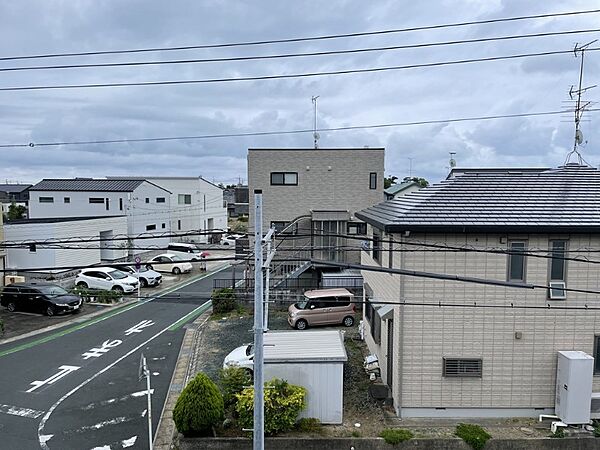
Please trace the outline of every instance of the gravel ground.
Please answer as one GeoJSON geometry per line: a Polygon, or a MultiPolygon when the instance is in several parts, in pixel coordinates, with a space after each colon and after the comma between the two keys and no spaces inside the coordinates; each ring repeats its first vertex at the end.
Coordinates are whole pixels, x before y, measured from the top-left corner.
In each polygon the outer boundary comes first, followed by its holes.
{"type": "MultiPolygon", "coordinates": [[[[319,434],[324,436],[355,437],[377,436],[384,428],[407,428],[412,430],[417,438],[455,438],[454,433],[456,425],[461,422],[478,423],[483,427],[495,438],[540,438],[549,436],[550,421],[540,424],[534,419],[485,419],[481,420],[423,419],[398,419],[391,408],[382,406],[370,398],[368,391],[370,382],[362,367],[363,358],[368,354],[366,344],[359,339],[357,327],[345,329],[345,342],[349,360],[344,369],[344,421],[342,425],[332,426],[324,426],[319,434]]],[[[203,371],[214,380],[218,380],[218,374],[226,355],[235,348],[253,340],[252,328],[253,324],[253,317],[247,310],[218,317],[211,317],[203,327],[198,342],[196,360],[191,373],[203,371]]],[[[287,323],[287,311],[271,311],[269,325],[271,330],[285,330],[290,329],[287,323]]]]}

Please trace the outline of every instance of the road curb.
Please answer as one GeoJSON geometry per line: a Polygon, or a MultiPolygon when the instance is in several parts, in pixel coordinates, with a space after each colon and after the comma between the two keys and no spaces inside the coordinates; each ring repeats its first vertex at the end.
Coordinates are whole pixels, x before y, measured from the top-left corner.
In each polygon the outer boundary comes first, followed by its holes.
{"type": "Polygon", "coordinates": [[[153,446],[154,450],[172,450],[173,437],[177,431],[173,419],[173,410],[180,393],[187,384],[190,378],[193,374],[190,372],[195,356],[196,347],[204,326],[209,318],[212,310],[208,310],[201,315],[191,324],[187,326],[182,342],[176,364],[169,387],[168,392],[154,437],[153,446]]]}

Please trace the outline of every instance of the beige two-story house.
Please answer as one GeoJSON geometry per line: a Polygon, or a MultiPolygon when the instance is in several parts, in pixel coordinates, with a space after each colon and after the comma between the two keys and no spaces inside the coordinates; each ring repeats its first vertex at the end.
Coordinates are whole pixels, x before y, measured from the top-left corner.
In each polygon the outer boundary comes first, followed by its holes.
{"type": "Polygon", "coordinates": [[[397,414],[402,417],[495,417],[528,416],[553,412],[555,405],[557,351],[579,350],[595,357],[594,391],[600,390],[600,240],[600,171],[586,166],[569,164],[556,169],[534,169],[454,170],[444,182],[358,212],[355,216],[369,224],[370,247],[362,252],[362,264],[374,267],[417,271],[411,275],[362,270],[366,285],[364,316],[366,341],[371,351],[378,355],[384,383],[388,384],[397,414]]]}
{"type": "Polygon", "coordinates": [[[356,217],[356,212],[380,202],[383,197],[384,171],[384,148],[297,148],[293,149],[248,149],[249,222],[250,236],[254,230],[254,190],[261,189],[263,198],[263,229],[265,233],[273,225],[277,231],[292,232],[303,236],[312,235],[312,239],[307,239],[301,243],[312,250],[312,258],[333,261],[349,261],[358,262],[360,258],[360,246],[353,240],[348,241],[342,235],[366,235],[366,224],[356,217]]]}

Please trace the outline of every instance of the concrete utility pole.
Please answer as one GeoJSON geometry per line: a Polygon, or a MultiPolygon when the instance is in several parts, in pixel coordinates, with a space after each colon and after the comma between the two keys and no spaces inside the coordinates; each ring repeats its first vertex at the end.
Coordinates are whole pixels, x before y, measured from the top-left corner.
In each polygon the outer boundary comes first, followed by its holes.
{"type": "Polygon", "coordinates": [[[270,294],[270,268],[271,262],[275,254],[276,249],[272,250],[272,246],[273,236],[275,231],[272,227],[262,241],[267,243],[267,258],[264,264],[265,272],[265,284],[264,288],[265,292],[264,313],[264,321],[263,323],[265,332],[268,331],[269,306],[270,300],[269,298],[270,294]]]}
{"type": "Polygon", "coordinates": [[[255,244],[254,252],[255,274],[254,307],[254,409],[253,446],[253,450],[264,450],[264,383],[263,364],[264,360],[263,325],[264,319],[263,314],[263,278],[262,239],[262,190],[254,190],[255,204],[255,225],[254,236],[255,244]]]}

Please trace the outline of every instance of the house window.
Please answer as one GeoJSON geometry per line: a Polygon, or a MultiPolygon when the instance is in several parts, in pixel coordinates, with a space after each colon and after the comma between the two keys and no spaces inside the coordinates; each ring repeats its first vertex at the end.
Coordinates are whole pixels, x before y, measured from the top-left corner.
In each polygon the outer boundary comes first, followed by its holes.
{"type": "Polygon", "coordinates": [[[377,189],[377,173],[375,172],[371,172],[369,175],[369,189],[373,190],[376,189],[377,189]]]}
{"type": "Polygon", "coordinates": [[[567,240],[550,240],[550,254],[551,258],[549,261],[549,281],[548,298],[553,299],[566,299],[566,261],[565,259],[567,247],[567,240]]]}
{"type": "Polygon", "coordinates": [[[150,203],[150,199],[149,198],[145,198],[145,203],[148,204],[150,203]]]}
{"type": "Polygon", "coordinates": [[[373,228],[372,251],[372,257],[375,261],[380,263],[381,261],[381,236],[379,230],[373,228]]]}
{"type": "Polygon", "coordinates": [[[156,230],[156,225],[154,224],[150,224],[152,225],[147,225],[146,227],[146,231],[149,231],[156,230]]]}
{"type": "Polygon", "coordinates": [[[347,222],[347,234],[352,235],[366,235],[366,231],[367,229],[366,223],[353,222],[349,222],[348,224],[347,222]]]}
{"type": "Polygon", "coordinates": [[[30,243],[29,246],[29,252],[32,253],[36,253],[37,251],[37,245],[34,243],[30,243]]]}
{"type": "Polygon", "coordinates": [[[164,203],[166,202],[166,198],[164,197],[157,197],[156,199],[156,203],[164,203]]]}
{"type": "Polygon", "coordinates": [[[482,359],[472,358],[443,358],[443,377],[482,377],[482,359]]]}
{"type": "Polygon", "coordinates": [[[54,203],[54,198],[52,197],[39,197],[39,203],[54,203]]]}
{"type": "Polygon", "coordinates": [[[526,242],[522,241],[511,241],[509,244],[508,267],[508,281],[525,281],[526,267],[526,260],[524,254],[526,250],[526,242]]]}
{"type": "Polygon", "coordinates": [[[600,375],[600,336],[596,335],[595,337],[594,335],[594,354],[593,352],[594,360],[594,374],[596,375],[600,375]]]}
{"type": "Polygon", "coordinates": [[[63,200],[65,204],[69,204],[70,202],[70,197],[64,197],[64,199],[63,200]]]}
{"type": "Polygon", "coordinates": [[[104,204],[105,202],[104,198],[102,198],[90,197],[88,201],[89,201],[89,204],[104,204]]]}
{"type": "Polygon", "coordinates": [[[178,204],[191,204],[191,194],[178,194],[178,204]]]}
{"type": "Polygon", "coordinates": [[[370,332],[371,336],[376,344],[380,344],[381,340],[381,318],[377,315],[377,310],[369,298],[367,296],[366,300],[365,311],[366,318],[370,325],[370,332]]]}
{"type": "Polygon", "coordinates": [[[165,229],[166,228],[166,224],[164,223],[162,223],[161,226],[162,229],[165,229]]]}
{"type": "Polygon", "coordinates": [[[178,225],[178,230],[181,230],[181,220],[179,220],[177,221],[178,225]]]}
{"type": "Polygon", "coordinates": [[[106,211],[109,211],[110,207],[110,200],[111,199],[107,198],[106,197],[105,202],[106,211]]]}
{"type": "Polygon", "coordinates": [[[122,212],[123,208],[123,198],[119,198],[119,210],[121,210],[122,212]]]}
{"type": "Polygon", "coordinates": [[[283,221],[271,221],[271,228],[275,228],[275,232],[279,233],[283,231],[284,229],[288,224],[287,222],[283,221]]]}
{"type": "Polygon", "coordinates": [[[271,172],[271,185],[298,185],[298,174],[295,172],[271,172]]]}
{"type": "Polygon", "coordinates": [[[388,268],[392,268],[393,266],[393,255],[394,251],[393,244],[394,244],[393,239],[391,235],[388,236],[389,240],[388,257],[388,268]]]}

